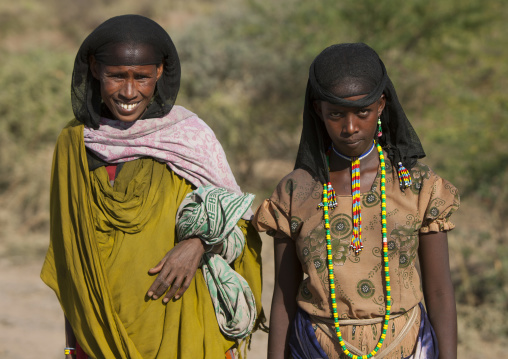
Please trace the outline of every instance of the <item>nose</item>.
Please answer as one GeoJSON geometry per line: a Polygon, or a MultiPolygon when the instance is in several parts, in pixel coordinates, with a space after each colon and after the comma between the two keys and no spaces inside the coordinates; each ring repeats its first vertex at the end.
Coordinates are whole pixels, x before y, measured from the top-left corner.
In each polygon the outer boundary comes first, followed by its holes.
{"type": "Polygon", "coordinates": [[[350,136],[357,132],[358,130],[356,119],[354,114],[347,114],[344,120],[343,126],[342,129],[342,133],[344,137],[350,136]]]}
{"type": "Polygon", "coordinates": [[[136,80],[128,78],[130,79],[126,79],[119,93],[119,96],[126,100],[131,100],[135,98],[136,96],[135,85],[135,81],[136,80]]]}

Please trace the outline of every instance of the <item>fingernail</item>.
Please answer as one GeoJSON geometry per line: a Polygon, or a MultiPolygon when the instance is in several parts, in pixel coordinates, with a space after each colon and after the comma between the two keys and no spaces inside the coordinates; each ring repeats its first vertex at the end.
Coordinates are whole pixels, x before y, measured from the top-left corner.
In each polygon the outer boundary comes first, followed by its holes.
{"type": "Polygon", "coordinates": [[[164,298],[163,301],[165,303],[166,303],[170,300],[168,298],[164,298]]]}
{"type": "Polygon", "coordinates": [[[152,297],[153,293],[154,292],[150,291],[146,294],[150,297],[152,297]]]}

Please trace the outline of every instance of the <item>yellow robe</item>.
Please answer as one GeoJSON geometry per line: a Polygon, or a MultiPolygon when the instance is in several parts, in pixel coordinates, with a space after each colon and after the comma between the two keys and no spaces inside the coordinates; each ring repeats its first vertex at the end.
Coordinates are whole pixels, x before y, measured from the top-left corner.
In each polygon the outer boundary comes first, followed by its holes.
{"type": "MultiPolygon", "coordinates": [[[[159,300],[146,299],[146,293],[156,277],[147,274],[175,244],[175,216],[181,201],[193,188],[191,184],[174,173],[166,165],[147,158],[125,163],[113,186],[109,184],[108,174],[104,168],[89,172],[83,137],[83,125],[74,120],[70,122],[60,135],[54,152],[51,186],[51,219],[50,244],[41,273],[42,280],[54,290],[80,344],[88,355],[97,358],[224,358],[224,353],[237,343],[224,337],[219,329],[210,297],[200,268],[181,299],[164,304],[159,300]]],[[[255,296],[258,314],[261,319],[261,240],[249,222],[241,220],[239,224],[247,238],[245,249],[233,266],[248,282],[255,296]]]]}

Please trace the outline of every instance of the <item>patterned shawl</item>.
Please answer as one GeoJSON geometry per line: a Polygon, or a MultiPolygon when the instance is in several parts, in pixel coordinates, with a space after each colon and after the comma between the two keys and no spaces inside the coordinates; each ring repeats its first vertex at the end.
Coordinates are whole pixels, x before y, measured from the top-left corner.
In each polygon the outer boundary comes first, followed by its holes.
{"type": "MultiPolygon", "coordinates": [[[[226,158],[223,148],[208,125],[193,113],[180,106],[174,106],[170,113],[163,117],[128,123],[109,119],[101,118],[100,127],[96,130],[85,126],[84,133],[85,146],[102,160],[109,163],[116,163],[125,162],[144,157],[150,157],[160,162],[166,163],[175,173],[191,182],[196,187],[212,184],[239,195],[242,193],[233,175],[226,158]]],[[[243,218],[250,219],[253,211],[249,210],[243,218]]]]}

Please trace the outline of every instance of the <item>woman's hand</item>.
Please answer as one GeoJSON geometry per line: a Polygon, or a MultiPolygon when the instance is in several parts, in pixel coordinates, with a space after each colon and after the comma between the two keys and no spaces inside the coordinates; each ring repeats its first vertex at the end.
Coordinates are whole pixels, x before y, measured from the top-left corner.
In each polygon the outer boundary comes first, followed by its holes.
{"type": "Polygon", "coordinates": [[[149,270],[149,274],[154,274],[159,273],[153,284],[148,291],[147,296],[155,300],[162,296],[169,287],[168,293],[164,296],[163,302],[166,303],[172,298],[179,299],[188,288],[195,274],[202,256],[205,251],[204,244],[198,237],[190,238],[179,243],[165,255],[163,259],[154,267],[149,270]]]}

